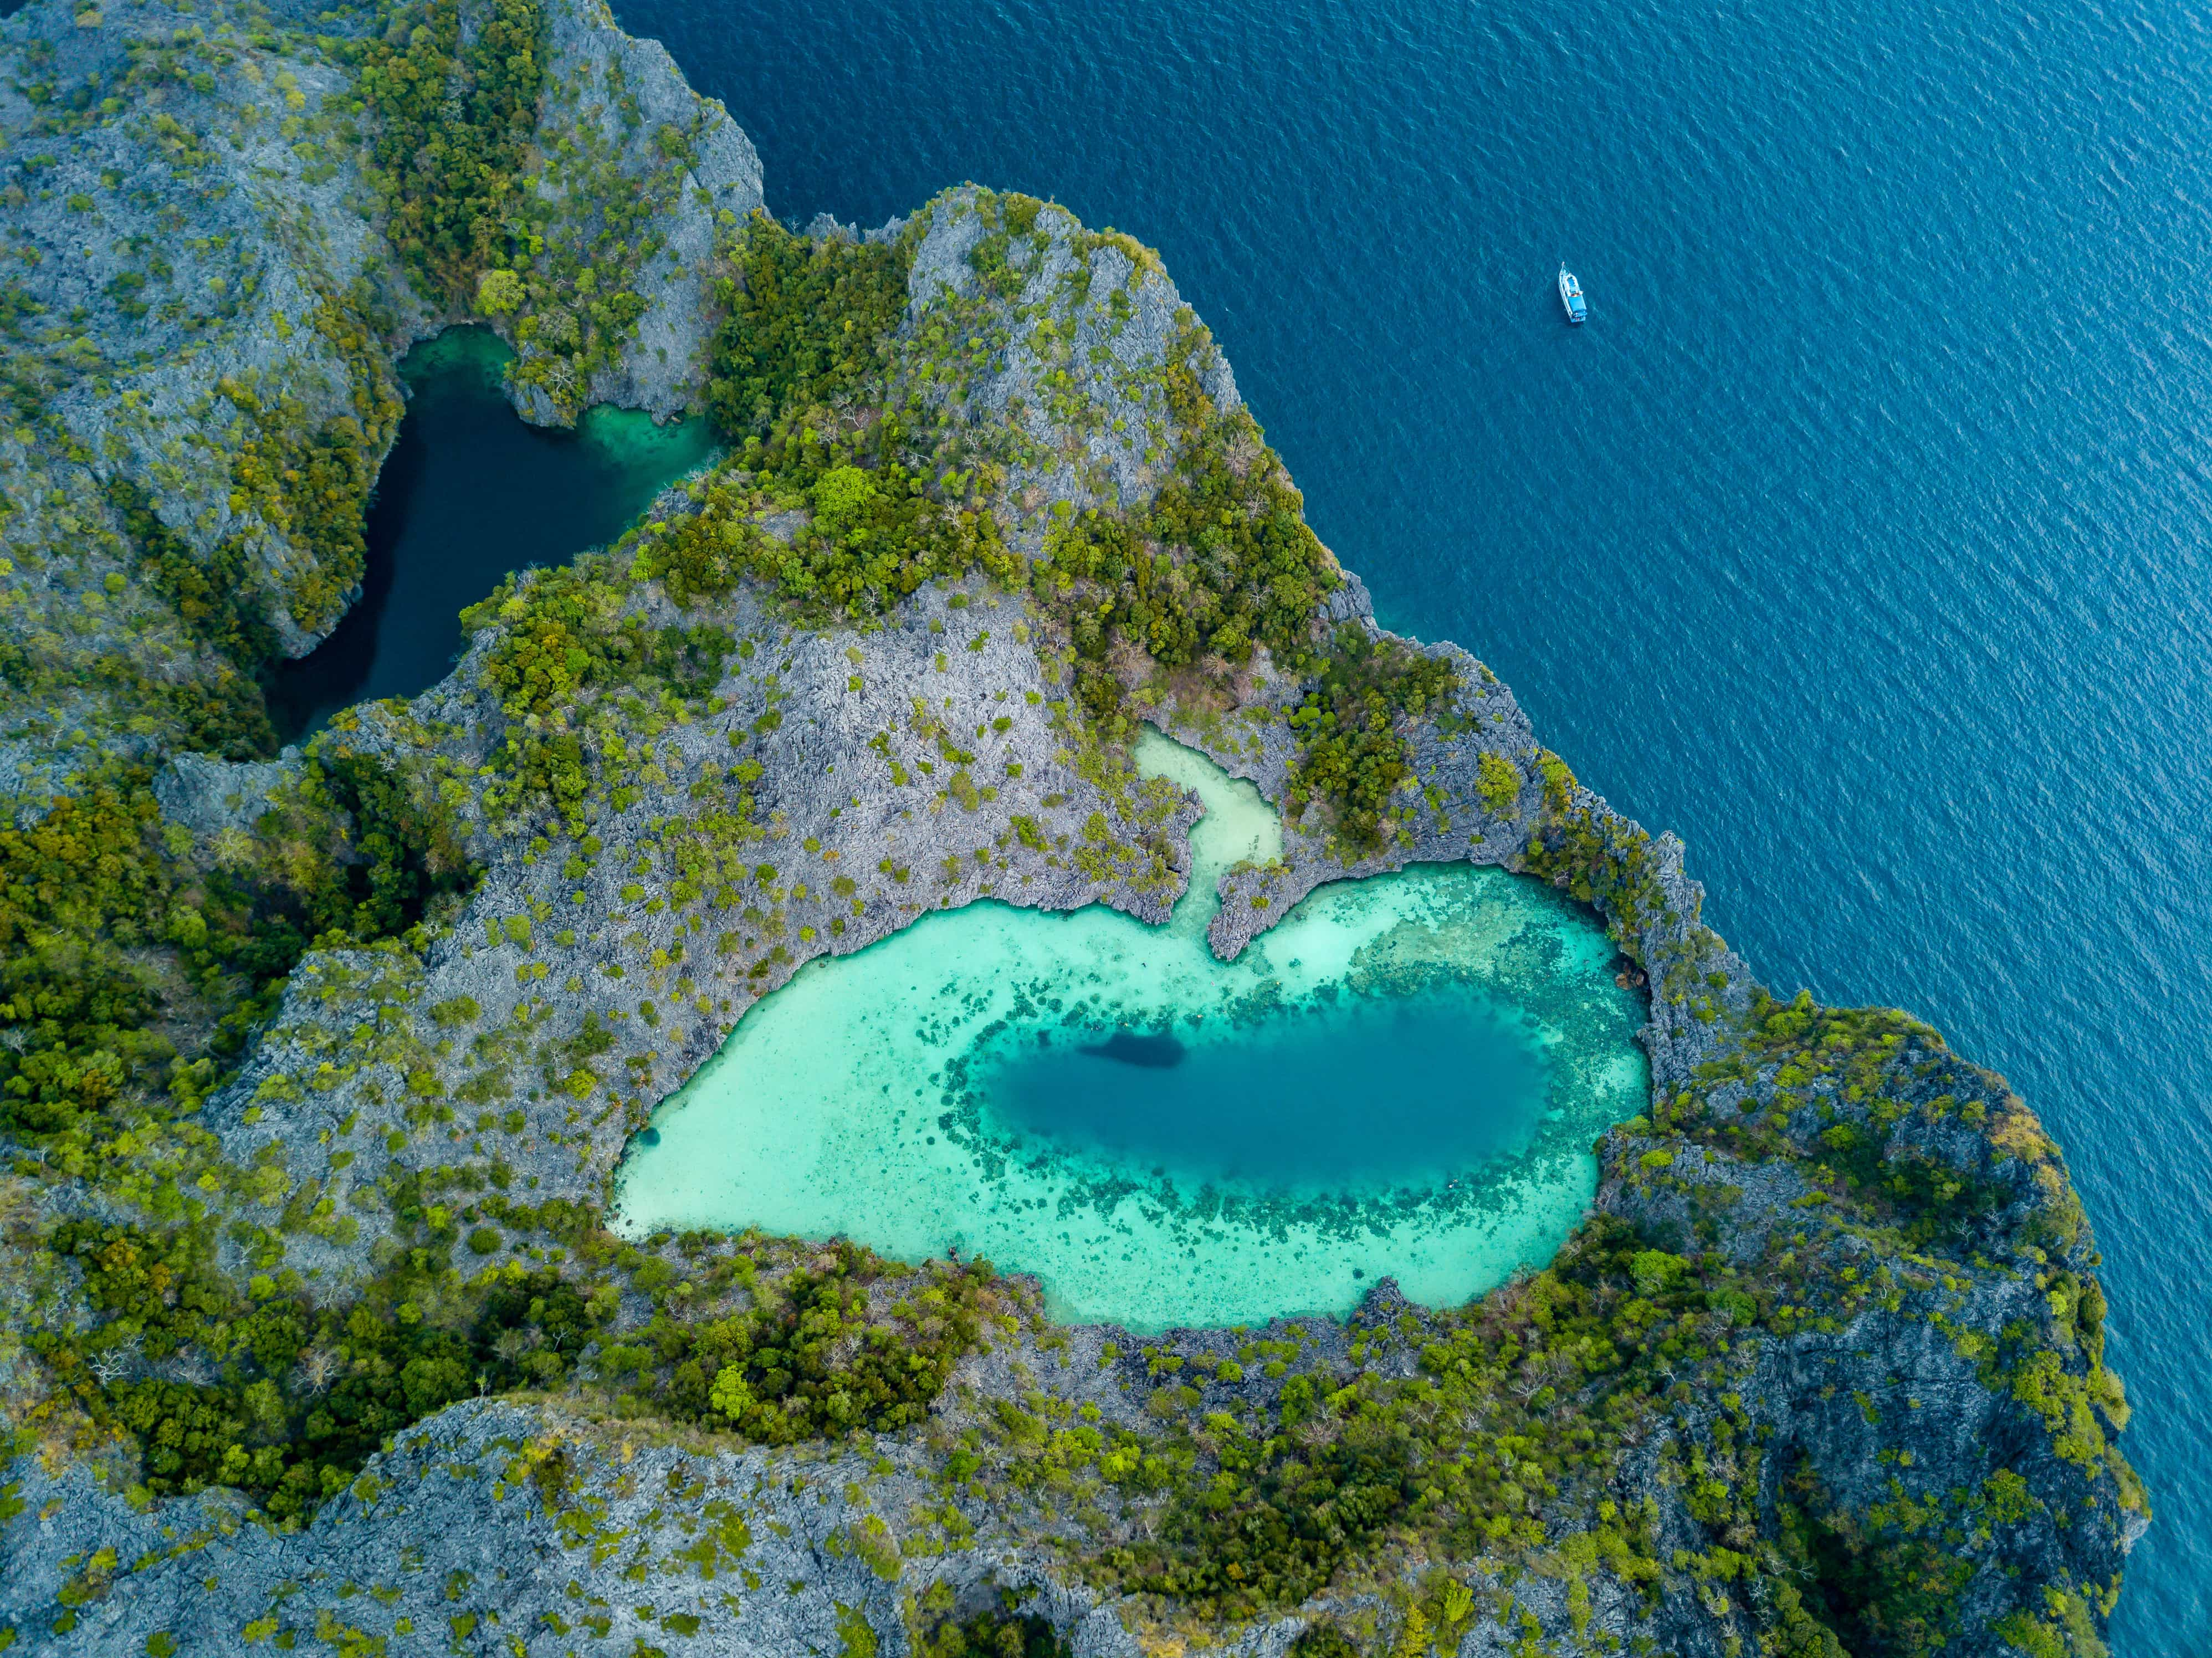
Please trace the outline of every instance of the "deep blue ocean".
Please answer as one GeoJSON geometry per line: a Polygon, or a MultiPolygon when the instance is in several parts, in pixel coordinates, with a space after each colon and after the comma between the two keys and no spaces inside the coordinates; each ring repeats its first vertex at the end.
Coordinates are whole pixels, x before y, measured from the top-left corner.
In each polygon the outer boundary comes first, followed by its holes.
{"type": "Polygon", "coordinates": [[[1705,0],[1692,4],[1283,0],[617,0],[625,26],[659,37],[759,145],[774,210],[878,222],[965,179],[1049,197],[1159,247],[1305,491],[1311,519],[1399,630],[1464,642],[1510,683],[1548,740],[1620,808],[1686,839],[1715,922],[1777,988],[1910,1008],[2013,1080],[2064,1145],[2106,1254],[2114,1356],[2138,1410],[2127,1441],[2158,1505],[2115,1625],[2121,1658],[2212,1653],[2212,1134],[2207,822],[2212,822],[2212,487],[2206,441],[2212,420],[2212,41],[2203,11],[2166,1],[1705,0]],[[1565,328],[1552,281],[1565,258],[1589,294],[1589,325],[1565,328]]]}

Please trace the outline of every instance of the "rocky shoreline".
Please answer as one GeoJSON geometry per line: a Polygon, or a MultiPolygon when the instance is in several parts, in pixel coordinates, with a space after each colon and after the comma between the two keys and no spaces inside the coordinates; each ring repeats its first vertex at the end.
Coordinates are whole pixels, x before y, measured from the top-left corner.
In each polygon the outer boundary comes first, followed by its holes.
{"type": "MultiPolygon", "coordinates": [[[[353,523],[398,428],[398,355],[466,310],[395,251],[346,41],[381,38],[384,14],[347,12],[327,37],[219,10],[38,0],[0,25],[4,245],[22,272],[9,342],[21,422],[1,431],[0,796],[30,836],[100,760],[141,764],[178,892],[264,881],[319,837],[362,868],[379,799],[434,853],[403,926],[305,949],[238,1058],[134,1144],[79,1161],[10,1129],[9,1278],[32,1311],[27,1343],[0,1352],[15,1458],[0,1480],[0,1625],[25,1651],[202,1652],[289,1636],[349,1650],[929,1653],[949,1619],[1040,1619],[1077,1655],[1448,1650],[2091,1653],[2148,1506],[2115,1444],[2126,1406],[2103,1360],[2095,1248],[2055,1150],[2011,1092],[1905,1016],[1776,1002],[1703,921],[1680,842],[1620,818],[1541,746],[1509,690],[1465,651],[1391,641],[1354,575],[1340,574],[1311,630],[1442,664],[1450,695],[1395,722],[1408,770],[1376,845],[1297,805],[1310,676],[1267,648],[1205,672],[1114,656],[1122,731],[1085,713],[1067,617],[989,554],[863,616],[830,615],[750,574],[705,592],[684,574],[702,531],[791,566],[831,508],[766,501],[750,458],[666,492],[636,531],[567,571],[526,571],[475,610],[453,673],[411,702],[364,706],[276,758],[252,727],[252,650],[300,655],[336,622],[360,576],[353,523]],[[813,1243],[665,1240],[615,1253],[594,1228],[628,1139],[757,1003],[803,967],[981,896],[1051,910],[1101,902],[1161,923],[1186,879],[1196,799],[1134,774],[1131,721],[1195,746],[1285,811],[1281,862],[1230,872],[1209,942],[1230,960],[1322,883],[1461,859],[1543,878],[1592,905],[1650,984],[1650,1111],[1606,1136],[1594,1215],[1559,1263],[1455,1315],[1410,1308],[1382,1285],[1356,1317],[1163,1338],[1054,1327],[1018,1279],[990,1287],[923,1424],[749,1443],[740,1412],[664,1420],[643,1403],[647,1331],[756,1314],[828,1260],[813,1243]],[[228,1281],[339,1314],[397,1271],[428,1274],[398,1315],[598,1262],[591,1339],[519,1385],[425,1412],[291,1529],[230,1486],[154,1497],[137,1444],[99,1416],[116,1388],[216,1386],[208,1356],[109,1348],[97,1388],[36,1343],[100,1322],[91,1269],[49,1250],[49,1227],[192,1216],[228,1281]],[[1322,1465],[1369,1419],[1420,1422],[1372,1521],[1332,1518],[1310,1590],[1255,1599],[1199,1491],[1263,1436],[1262,1468],[1322,1465]],[[260,647],[239,617],[192,570],[262,598],[260,647]],[[1491,1508],[1445,1491],[1455,1455],[1491,1508]]],[[[880,422],[934,422],[962,534],[997,525],[1006,561],[1048,568],[1068,528],[1153,501],[1197,440],[1242,415],[1233,376],[1148,251],[1051,207],[963,186],[870,240],[907,260],[880,422]]],[[[728,117],[592,0],[549,0],[526,180],[550,250],[475,307],[518,347],[510,395],[527,419],[562,422],[597,400],[671,414],[704,398],[732,270],[725,240],[762,198],[758,158],[728,117]],[[633,294],[628,323],[592,321],[593,295],[633,294]]],[[[196,992],[157,963],[186,1057],[196,992]]],[[[1264,482],[1275,465],[1243,427],[1228,470],[1264,482]]],[[[896,1274],[867,1278],[872,1317],[906,1294],[896,1274]]]]}

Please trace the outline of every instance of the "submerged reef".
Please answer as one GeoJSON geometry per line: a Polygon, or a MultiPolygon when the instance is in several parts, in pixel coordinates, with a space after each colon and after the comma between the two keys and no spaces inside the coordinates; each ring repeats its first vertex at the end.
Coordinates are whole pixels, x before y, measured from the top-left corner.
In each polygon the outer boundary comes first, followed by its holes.
{"type": "Polygon", "coordinates": [[[1619,817],[1538,741],[1509,690],[1464,650],[1394,638],[1322,545],[1216,348],[1148,248],[1034,199],[963,186],[870,234],[774,222],[744,135],[593,0],[447,0],[332,9],[33,0],[0,29],[0,1267],[15,1316],[0,1336],[0,1643],[24,1651],[969,1653],[2095,1654],[2148,1500],[2118,1446],[2128,1406],[2105,1360],[2098,1253],[2057,1149],[2008,1086],[1905,1014],[1775,998],[1705,924],[1680,843],[1619,817]],[[973,1263],[887,1260],[843,1239],[610,1230],[615,1170],[655,1110],[797,969],[977,901],[1166,920],[1191,876],[1198,797],[1134,763],[1147,730],[1197,748],[1281,812],[1281,849],[1223,871],[1207,944],[1232,962],[1319,887],[1420,865],[1484,864],[1589,908],[1641,1005],[1649,1100],[1600,1139],[1592,1208],[1558,1251],[1463,1307],[1422,1307],[1378,1283],[1353,1314],[1146,1336],[1055,1321],[1036,1283],[973,1263]],[[465,654],[425,695],[349,710],[304,746],[276,749],[261,687],[336,623],[361,580],[362,509],[402,416],[393,363],[413,339],[465,319],[501,332],[517,410],[558,423],[598,401],[711,416],[730,446],[606,550],[514,575],[467,613],[465,654]]]}

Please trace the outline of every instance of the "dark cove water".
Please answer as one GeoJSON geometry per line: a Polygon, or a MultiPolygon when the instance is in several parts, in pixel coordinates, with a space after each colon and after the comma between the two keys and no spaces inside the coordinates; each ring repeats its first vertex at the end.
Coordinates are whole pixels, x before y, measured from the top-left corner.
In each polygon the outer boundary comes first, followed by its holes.
{"type": "Polygon", "coordinates": [[[589,410],[575,434],[532,428],[514,415],[499,391],[507,349],[489,331],[459,327],[416,347],[400,365],[411,394],[394,450],[381,475],[368,523],[368,555],[362,598],[320,647],[279,670],[270,696],[272,716],[287,741],[309,732],[337,710],[365,700],[416,695],[443,677],[462,644],[459,612],[488,594],[507,574],[527,565],[557,563],[618,535],[668,482],[710,458],[714,446],[704,421],[656,428],[647,416],[610,410],[589,410]]]}
{"type": "Polygon", "coordinates": [[[1136,1158],[1194,1175],[1261,1187],[1334,1192],[1441,1181],[1521,1148],[1547,1108],[1547,1070],[1523,1028],[1495,1014],[1478,994],[1367,995],[1283,1011],[1224,1038],[1018,1025],[997,1042],[977,1080],[986,1121],[995,1128],[1108,1158],[1136,1158]]]}
{"type": "Polygon", "coordinates": [[[2160,1518],[2136,1557],[2115,1631],[2122,1658],[2206,1650],[2212,1641],[2212,1396],[2202,1384],[2212,1321],[2212,999],[2204,825],[2212,817],[2207,384],[2212,384],[2212,161],[2207,150],[2212,41],[2203,10],[2171,0],[1653,3],[975,0],[618,0],[625,26],[659,37],[755,138],[776,211],[878,222],[965,178],[1048,196],[1158,246],[1304,488],[1314,522],[1401,629],[1462,641],[1508,678],[1553,744],[1624,810],[1686,836],[1716,921],[1778,987],[1911,1007],[2023,1090],[2066,1147],[2108,1260],[2113,1354],[2139,1409],[2128,1448],[2151,1482],[2160,1518]],[[1589,326],[1565,329],[1551,281],[1566,258],[1590,295],[1589,326]]]}

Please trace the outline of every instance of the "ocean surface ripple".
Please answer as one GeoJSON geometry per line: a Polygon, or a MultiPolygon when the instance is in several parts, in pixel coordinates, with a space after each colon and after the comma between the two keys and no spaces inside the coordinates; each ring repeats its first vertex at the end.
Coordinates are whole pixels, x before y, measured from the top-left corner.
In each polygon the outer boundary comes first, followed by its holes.
{"type": "Polygon", "coordinates": [[[1461,641],[1508,679],[1553,744],[1624,811],[1686,836],[1717,923],[1778,989],[1909,1007],[2020,1087],[2066,1148],[2107,1258],[2113,1354],[2139,1412],[2128,1442],[2159,1507],[2115,1621],[2121,1658],[2203,1650],[2212,1640],[2212,1395],[2202,1384],[2212,1321],[2212,1043],[2205,829],[2212,808],[2206,368],[2212,351],[2207,19],[2183,4],[1867,0],[1683,6],[1150,0],[618,1],[624,26],[659,38],[755,138],[777,212],[878,222],[964,178],[1049,197],[1159,247],[1306,492],[1312,520],[1401,631],[1461,641]],[[1566,330],[1550,284],[1565,258],[1590,295],[1589,326],[1566,330]]]}

